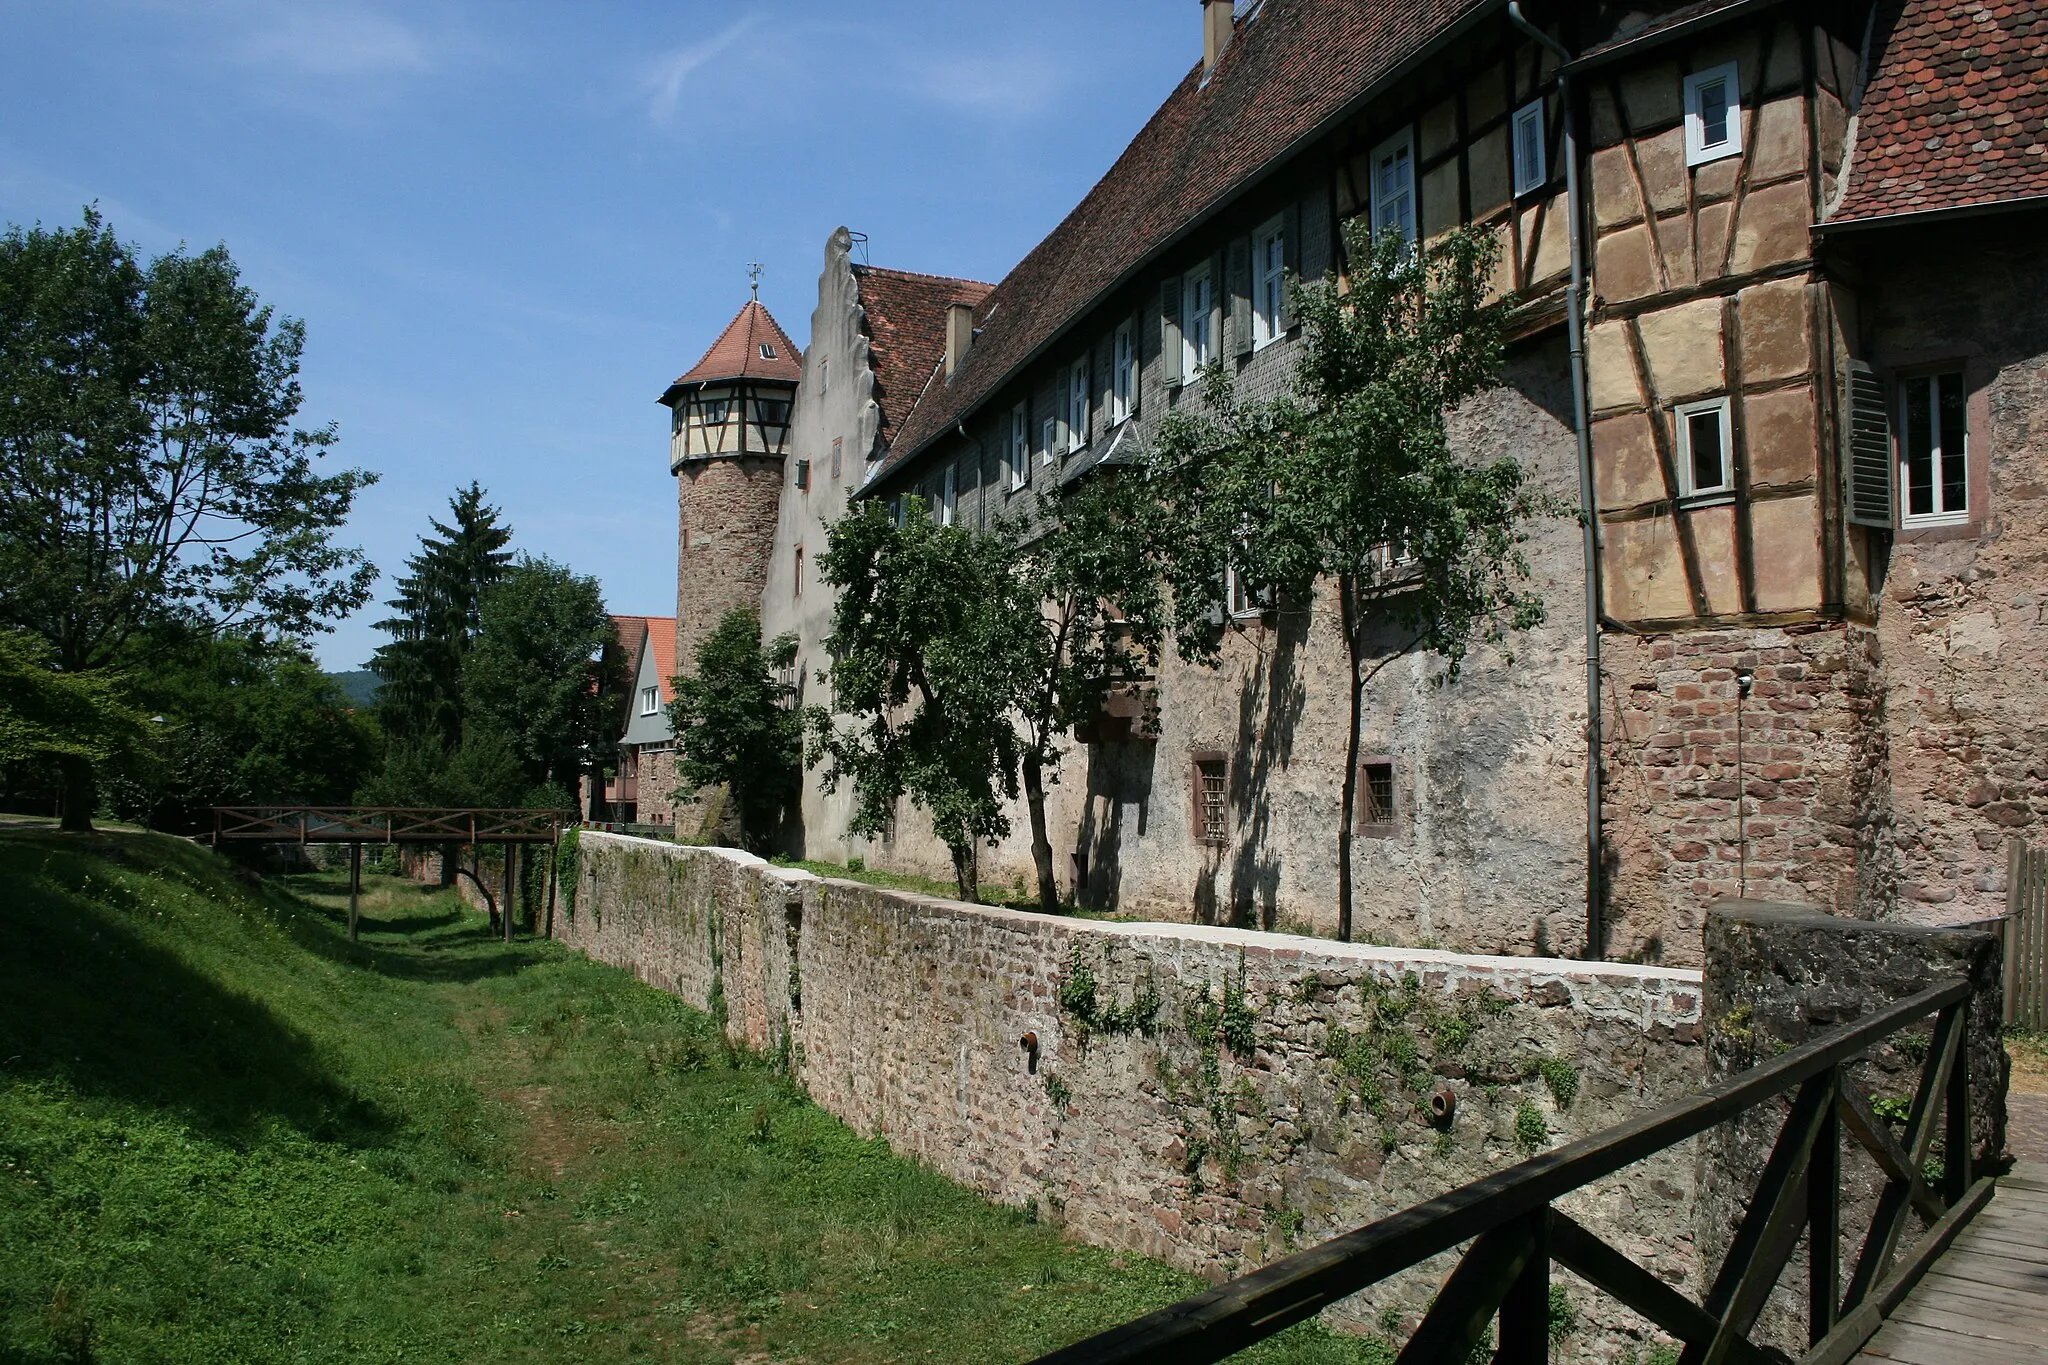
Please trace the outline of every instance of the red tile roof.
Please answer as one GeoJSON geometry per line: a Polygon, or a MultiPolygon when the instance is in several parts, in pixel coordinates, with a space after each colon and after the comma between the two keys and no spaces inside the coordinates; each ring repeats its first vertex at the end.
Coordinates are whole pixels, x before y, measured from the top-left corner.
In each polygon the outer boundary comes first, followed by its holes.
{"type": "Polygon", "coordinates": [[[801,352],[758,299],[747,302],[697,364],[673,382],[659,401],[670,403],[677,388],[684,385],[747,378],[797,383],[801,377],[801,352]]]}
{"type": "Polygon", "coordinates": [[[1260,173],[1276,167],[1299,141],[1315,133],[1462,18],[1499,7],[1498,0],[1266,0],[1254,17],[1240,21],[1236,37],[1205,85],[1198,62],[1080,204],[1008,274],[984,302],[981,334],[953,379],[936,381],[894,440],[888,464],[896,466],[975,408],[1096,299],[1198,217],[1232,197],[1260,173]]]}
{"type": "Polygon", "coordinates": [[[1828,222],[1835,224],[2048,195],[2048,9],[2038,0],[1904,0],[1889,7],[1886,17],[1897,16],[1882,41],[1860,111],[1846,197],[1828,222]]]}
{"type": "Polygon", "coordinates": [[[893,439],[934,376],[944,356],[946,311],[953,302],[981,303],[995,286],[983,282],[857,265],[853,267],[866,320],[876,400],[881,408],[880,438],[884,446],[893,439]]]}
{"type": "Polygon", "coordinates": [[[644,648],[652,648],[664,705],[673,700],[670,679],[676,675],[676,617],[650,617],[613,615],[612,619],[627,657],[633,669],[637,672],[644,648]]]}

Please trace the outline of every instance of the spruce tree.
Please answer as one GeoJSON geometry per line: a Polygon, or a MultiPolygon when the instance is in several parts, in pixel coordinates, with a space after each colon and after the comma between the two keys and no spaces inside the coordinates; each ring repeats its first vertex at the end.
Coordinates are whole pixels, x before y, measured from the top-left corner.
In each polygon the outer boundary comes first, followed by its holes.
{"type": "Polygon", "coordinates": [[[452,525],[429,519],[435,535],[422,537],[421,550],[407,560],[408,573],[397,582],[397,595],[388,602],[395,615],[377,624],[392,640],[378,649],[370,665],[380,680],[379,717],[395,749],[424,746],[452,752],[463,738],[463,663],[481,628],[483,599],[503,578],[510,560],[511,527],[499,524],[499,509],[486,503],[480,486],[474,482],[451,498],[452,525]]]}

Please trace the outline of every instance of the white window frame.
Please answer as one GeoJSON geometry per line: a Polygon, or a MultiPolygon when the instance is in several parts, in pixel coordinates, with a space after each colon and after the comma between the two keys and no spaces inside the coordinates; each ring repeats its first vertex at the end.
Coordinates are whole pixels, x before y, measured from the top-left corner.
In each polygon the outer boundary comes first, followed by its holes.
{"type": "Polygon", "coordinates": [[[1514,193],[1518,197],[1532,193],[1548,184],[1546,100],[1541,96],[1516,110],[1512,120],[1511,145],[1513,159],[1514,193]],[[1533,140],[1528,139],[1527,130],[1533,128],[1533,140]]]}
{"type": "Polygon", "coordinates": [[[1399,231],[1406,243],[1413,245],[1418,239],[1419,206],[1413,134],[1412,129],[1404,129],[1373,148],[1370,166],[1370,196],[1373,231],[1375,235],[1391,227],[1399,231]],[[1383,185],[1382,170],[1388,161],[1398,159],[1405,169],[1405,183],[1399,190],[1389,190],[1383,185]]]}
{"type": "Polygon", "coordinates": [[[1090,356],[1085,354],[1072,364],[1068,371],[1066,402],[1069,451],[1079,451],[1089,444],[1092,413],[1092,369],[1090,356]]]}
{"type": "Polygon", "coordinates": [[[1687,499],[1732,497],[1735,489],[1735,476],[1732,434],[1732,401],[1725,396],[1674,405],[1673,410],[1681,497],[1687,499]],[[1720,455],[1723,482],[1710,487],[1697,486],[1692,447],[1692,415],[1713,411],[1719,417],[1720,455]]]}
{"type": "Polygon", "coordinates": [[[1285,215],[1275,217],[1259,227],[1252,236],[1252,339],[1255,352],[1284,337],[1285,279],[1286,260],[1285,215]]]}
{"type": "Polygon", "coordinates": [[[949,462],[943,471],[940,501],[940,525],[951,526],[955,523],[955,514],[957,489],[955,464],[949,462]]]}
{"type": "Polygon", "coordinates": [[[1029,476],[1029,442],[1027,406],[1023,403],[1019,403],[1012,408],[1009,447],[1006,459],[1006,489],[1011,493],[1016,493],[1025,487],[1029,476]]]}
{"type": "Polygon", "coordinates": [[[1113,333],[1111,376],[1108,419],[1112,427],[1121,424],[1131,416],[1137,373],[1134,326],[1129,320],[1117,325],[1113,333]]]}
{"type": "Polygon", "coordinates": [[[1961,372],[1954,368],[1908,375],[1898,379],[1897,476],[1899,523],[1901,530],[1916,530],[1969,524],[1971,516],[1970,491],[1969,393],[1961,372]],[[1942,468],[1945,452],[1942,442],[1939,384],[1943,378],[1953,378],[1960,389],[1963,409],[1963,502],[1959,508],[1948,507],[1944,501],[1945,482],[1942,468]],[[1925,393],[1929,408],[1932,511],[1913,514],[1907,443],[1912,432],[1908,406],[1916,388],[1925,393]]]}
{"type": "Polygon", "coordinates": [[[1040,423],[1040,447],[1042,463],[1049,468],[1057,464],[1062,449],[1061,424],[1057,416],[1046,416],[1040,423]]]}
{"type": "Polygon", "coordinates": [[[1192,382],[1198,371],[1216,357],[1215,297],[1212,265],[1205,263],[1183,274],[1181,285],[1182,295],[1181,304],[1182,383],[1192,382]]]}
{"type": "Polygon", "coordinates": [[[1738,62],[1732,61],[1684,77],[1684,136],[1687,167],[1692,167],[1740,154],[1742,150],[1742,107],[1738,62]],[[1702,93],[1717,82],[1723,82],[1726,95],[1726,136],[1720,142],[1706,143],[1706,125],[1702,105],[1702,93]]]}
{"type": "Polygon", "coordinates": [[[660,690],[658,684],[641,688],[641,715],[648,716],[657,714],[660,710],[660,690]]]}

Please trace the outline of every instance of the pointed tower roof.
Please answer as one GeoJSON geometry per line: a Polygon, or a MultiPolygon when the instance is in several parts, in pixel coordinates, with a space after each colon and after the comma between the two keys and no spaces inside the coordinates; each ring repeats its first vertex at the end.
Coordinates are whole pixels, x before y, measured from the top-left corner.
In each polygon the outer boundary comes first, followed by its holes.
{"type": "Polygon", "coordinates": [[[660,401],[671,404],[678,389],[686,385],[741,379],[756,379],[796,384],[801,378],[801,353],[765,307],[750,298],[698,363],[669,386],[660,401]]]}

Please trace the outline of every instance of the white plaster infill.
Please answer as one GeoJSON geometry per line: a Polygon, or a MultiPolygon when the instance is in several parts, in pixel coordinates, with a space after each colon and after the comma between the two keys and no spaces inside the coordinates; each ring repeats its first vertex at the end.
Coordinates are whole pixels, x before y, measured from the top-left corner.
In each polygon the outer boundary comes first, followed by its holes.
{"type": "Polygon", "coordinates": [[[1189,952],[1208,959],[1217,948],[1232,949],[1275,972],[1327,972],[1350,978],[1366,972],[1393,982],[1413,972],[1431,989],[1456,990],[1487,986],[1506,997],[1572,1008],[1588,1017],[1628,1022],[1645,1029],[1655,1026],[1696,1028],[1702,1019],[1702,971],[1692,968],[1538,957],[1468,954],[1428,948],[1405,948],[1314,938],[1244,928],[1161,921],[1109,921],[984,905],[784,867],[739,849],[684,844],[599,831],[585,831],[581,838],[661,850],[678,857],[705,856],[770,877],[790,888],[831,887],[897,904],[904,909],[1027,935],[1044,934],[1127,943],[1134,948],[1178,959],[1189,952]]]}

